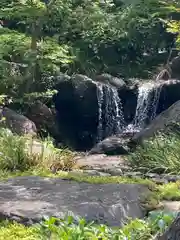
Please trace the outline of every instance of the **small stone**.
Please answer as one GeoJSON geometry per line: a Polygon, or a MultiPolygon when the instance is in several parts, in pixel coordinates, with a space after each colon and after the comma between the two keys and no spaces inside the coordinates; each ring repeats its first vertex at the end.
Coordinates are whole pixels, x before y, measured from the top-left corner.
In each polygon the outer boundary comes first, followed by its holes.
{"type": "Polygon", "coordinates": [[[164,206],[164,210],[166,211],[175,212],[179,212],[180,210],[180,201],[162,201],[162,205],[164,206]]]}
{"type": "Polygon", "coordinates": [[[100,176],[105,177],[110,177],[111,175],[111,174],[103,172],[99,172],[100,176]]]}
{"type": "Polygon", "coordinates": [[[167,184],[169,182],[165,179],[157,178],[154,178],[150,179],[156,183],[157,184],[161,184],[159,185],[163,184],[167,184]]]}
{"type": "Polygon", "coordinates": [[[142,177],[143,176],[141,172],[127,172],[123,174],[127,177],[142,177]]]}
{"type": "Polygon", "coordinates": [[[112,176],[119,176],[123,175],[123,173],[121,169],[119,168],[114,168],[110,169],[106,169],[106,172],[110,174],[112,176]]]}
{"type": "Polygon", "coordinates": [[[168,182],[175,182],[179,180],[180,180],[180,176],[172,175],[166,175],[162,178],[166,179],[168,182]]]}
{"type": "Polygon", "coordinates": [[[99,174],[101,173],[95,170],[86,170],[84,171],[83,172],[83,173],[88,175],[91,176],[102,176],[99,174]]]}
{"type": "Polygon", "coordinates": [[[160,176],[158,174],[154,173],[148,173],[144,175],[145,177],[150,178],[160,178],[160,176]]]}

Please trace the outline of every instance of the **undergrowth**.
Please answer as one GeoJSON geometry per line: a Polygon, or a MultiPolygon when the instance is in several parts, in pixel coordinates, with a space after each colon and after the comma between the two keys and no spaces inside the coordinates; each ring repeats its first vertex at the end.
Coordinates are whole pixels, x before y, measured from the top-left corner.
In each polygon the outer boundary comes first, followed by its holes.
{"type": "Polygon", "coordinates": [[[139,146],[134,153],[131,154],[128,159],[133,169],[143,172],[147,173],[148,172],[164,173],[173,174],[179,174],[180,172],[180,137],[179,133],[170,133],[166,135],[164,134],[159,134],[155,137],[149,140],[144,142],[143,145],[139,146]]]}
{"type": "Polygon", "coordinates": [[[68,170],[72,168],[75,164],[74,156],[75,158],[75,153],[67,149],[58,149],[53,146],[52,141],[48,140],[43,141],[39,140],[35,140],[28,136],[20,136],[13,134],[10,130],[6,129],[0,129],[0,169],[6,171],[13,171],[11,172],[19,171],[23,172],[31,168],[37,168],[35,169],[41,168],[45,170],[53,169],[60,170],[68,170]]]}
{"type": "Polygon", "coordinates": [[[176,214],[174,214],[159,212],[157,213],[151,213],[147,219],[143,220],[138,219],[132,220],[121,228],[117,227],[112,228],[102,224],[89,223],[84,219],[79,219],[68,216],[63,219],[54,218],[54,217],[49,218],[45,218],[41,223],[30,227],[26,227],[22,225],[15,222],[10,223],[9,221],[1,222],[0,227],[0,240],[8,239],[9,240],[35,240],[40,239],[47,240],[51,239],[52,240],[102,240],[153,240],[156,234],[162,234],[165,230],[172,222],[176,214]]]}

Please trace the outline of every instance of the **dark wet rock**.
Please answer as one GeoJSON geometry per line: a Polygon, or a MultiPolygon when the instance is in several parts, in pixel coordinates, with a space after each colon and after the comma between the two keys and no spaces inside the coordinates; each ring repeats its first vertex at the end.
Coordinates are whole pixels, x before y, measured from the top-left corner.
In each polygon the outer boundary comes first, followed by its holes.
{"type": "Polygon", "coordinates": [[[127,85],[120,89],[119,90],[119,96],[121,100],[122,104],[123,111],[124,117],[124,121],[125,119],[126,124],[130,124],[133,120],[135,115],[137,103],[138,93],[138,84],[135,84],[131,85],[127,85]]]}
{"type": "Polygon", "coordinates": [[[180,180],[180,176],[172,175],[164,175],[163,178],[164,179],[168,181],[169,182],[175,182],[180,180]]]}
{"type": "Polygon", "coordinates": [[[120,136],[113,136],[108,138],[107,138],[100,142],[96,145],[90,150],[89,154],[99,154],[116,155],[124,155],[129,153],[128,142],[128,140],[120,136]]]}
{"type": "Polygon", "coordinates": [[[14,133],[21,135],[30,134],[28,135],[36,136],[37,131],[36,126],[31,120],[24,116],[20,114],[19,114],[12,110],[6,107],[5,107],[0,110],[1,127],[7,128],[11,130],[14,133]]]}
{"type": "Polygon", "coordinates": [[[180,80],[180,56],[176,56],[175,59],[174,57],[170,65],[171,69],[171,71],[172,77],[177,78],[179,78],[180,80]]]}
{"type": "Polygon", "coordinates": [[[51,216],[62,217],[68,213],[72,215],[76,218],[79,217],[83,217],[89,221],[95,221],[98,223],[103,223],[112,226],[117,226],[121,225],[127,221],[129,217],[132,218],[144,218],[146,213],[142,208],[140,203],[142,195],[148,192],[147,186],[135,184],[97,184],[81,183],[68,180],[44,178],[28,176],[26,177],[19,177],[0,183],[0,212],[1,218],[4,217],[10,219],[15,219],[20,222],[26,224],[40,221],[45,216],[51,216]]]}
{"type": "Polygon", "coordinates": [[[96,94],[97,89],[95,84],[92,80],[87,77],[83,75],[75,75],[69,80],[64,80],[60,81],[57,88],[58,92],[53,98],[57,112],[57,116],[59,128],[61,133],[64,144],[77,150],[83,151],[91,148],[95,142],[97,137],[98,113],[98,104],[96,94]]]}
{"type": "Polygon", "coordinates": [[[140,133],[135,134],[131,141],[131,143],[136,143],[134,144],[140,143],[149,138],[155,136],[158,132],[163,131],[163,132],[167,130],[173,126],[175,124],[180,122],[180,101],[178,101],[170,107],[159,115],[152,121],[150,125],[149,125],[144,129],[139,132],[140,133]]]}
{"type": "Polygon", "coordinates": [[[170,107],[172,105],[179,100],[180,100],[180,80],[176,79],[170,79],[167,81],[159,81],[159,82],[155,84],[157,84],[157,88],[159,88],[160,94],[158,102],[156,114],[158,115],[159,114],[170,107]]]}

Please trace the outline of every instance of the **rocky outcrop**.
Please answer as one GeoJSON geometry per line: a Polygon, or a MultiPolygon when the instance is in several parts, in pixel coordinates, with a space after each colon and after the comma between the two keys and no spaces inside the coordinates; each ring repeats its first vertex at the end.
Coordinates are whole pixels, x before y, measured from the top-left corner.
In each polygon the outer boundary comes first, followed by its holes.
{"type": "Polygon", "coordinates": [[[37,131],[35,124],[30,120],[26,117],[20,114],[19,114],[12,110],[6,107],[5,107],[1,109],[0,115],[1,121],[0,126],[5,128],[9,128],[12,132],[21,135],[28,134],[34,136],[36,135],[37,131]]]}
{"type": "Polygon", "coordinates": [[[157,115],[163,111],[167,109],[173,104],[179,100],[180,100],[180,80],[172,79],[171,79],[167,81],[160,81],[156,83],[155,83],[159,89],[160,93],[159,100],[157,107],[157,111],[156,113],[157,115]]]}
{"type": "Polygon", "coordinates": [[[102,74],[97,76],[96,77],[95,81],[100,82],[104,84],[112,85],[114,87],[118,89],[120,89],[124,87],[125,87],[126,84],[125,83],[123,79],[118,78],[106,73],[102,74]]]}
{"type": "Polygon", "coordinates": [[[115,152],[115,154],[120,153],[124,153],[127,151],[118,144],[119,140],[112,138],[111,141],[105,140],[92,149],[92,147],[98,142],[110,137],[121,133],[128,125],[138,129],[146,126],[158,115],[180,99],[180,80],[171,79],[166,81],[164,80],[152,81],[149,83],[136,80],[130,80],[130,83],[126,85],[122,79],[116,78],[108,74],[103,74],[96,77],[96,82],[86,76],[78,74],[71,77],[64,75],[59,76],[56,88],[58,92],[53,98],[57,112],[59,130],[64,144],[79,151],[86,151],[91,149],[95,153],[115,152]]]}
{"type": "Polygon", "coordinates": [[[36,126],[39,133],[47,137],[49,135],[54,136],[52,137],[56,138],[60,135],[58,133],[59,131],[56,120],[56,116],[55,115],[50,108],[48,108],[45,104],[38,100],[39,101],[34,102],[29,108],[26,115],[27,115],[28,118],[34,122],[36,126]]]}
{"type": "Polygon", "coordinates": [[[134,134],[134,133],[131,132],[131,133],[126,132],[115,136],[113,136],[109,137],[98,143],[90,150],[89,154],[98,154],[115,155],[125,155],[129,153],[130,149],[128,145],[130,140],[134,134]]]}
{"type": "Polygon", "coordinates": [[[164,131],[163,132],[168,128],[175,124],[180,122],[180,101],[178,101],[170,107],[159,115],[152,121],[150,125],[149,125],[144,129],[140,131],[141,132],[135,134],[131,141],[133,142],[131,143],[141,143],[142,141],[154,136],[156,134],[160,131],[164,131]]]}
{"type": "Polygon", "coordinates": [[[174,58],[173,59],[170,64],[171,72],[173,78],[177,78],[180,79],[180,55],[178,56],[177,56],[174,58]]]}
{"type": "Polygon", "coordinates": [[[144,218],[146,213],[141,206],[141,200],[148,191],[148,187],[144,185],[132,184],[93,184],[64,180],[55,178],[55,179],[37,177],[29,176],[24,177],[19,177],[11,179],[5,182],[0,182],[0,190],[1,194],[0,203],[0,216],[6,218],[28,224],[40,221],[45,216],[50,216],[62,217],[67,214],[74,215],[75,219],[82,217],[89,221],[93,221],[106,224],[110,226],[117,226],[122,225],[130,218],[144,218]]]}
{"type": "Polygon", "coordinates": [[[78,150],[85,150],[91,148],[97,136],[98,114],[98,105],[96,93],[97,89],[95,84],[92,80],[85,76],[81,75],[75,75],[69,80],[64,79],[58,83],[58,92],[53,98],[57,112],[58,123],[63,140],[65,144],[78,150]]]}

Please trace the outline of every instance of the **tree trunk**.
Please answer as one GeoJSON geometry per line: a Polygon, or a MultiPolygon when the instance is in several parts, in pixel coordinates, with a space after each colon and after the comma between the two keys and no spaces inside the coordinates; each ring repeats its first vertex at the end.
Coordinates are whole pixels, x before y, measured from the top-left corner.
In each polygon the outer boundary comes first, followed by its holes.
{"type": "Polygon", "coordinates": [[[25,89],[25,93],[29,93],[31,91],[31,87],[32,85],[36,80],[37,61],[37,45],[39,38],[40,33],[39,32],[39,27],[37,21],[35,21],[32,23],[31,30],[31,47],[30,64],[30,73],[28,68],[28,70],[27,79],[25,89]]]}
{"type": "Polygon", "coordinates": [[[157,240],[180,240],[180,213],[178,213],[178,215],[171,225],[163,235],[157,238],[157,240]]]}

